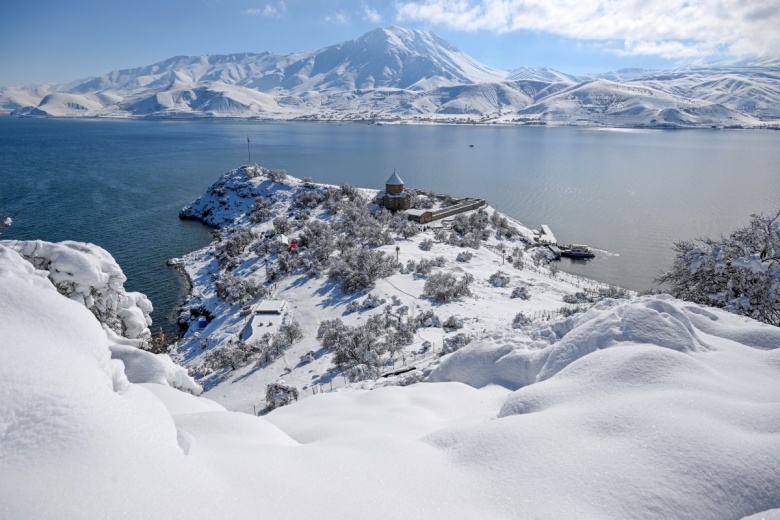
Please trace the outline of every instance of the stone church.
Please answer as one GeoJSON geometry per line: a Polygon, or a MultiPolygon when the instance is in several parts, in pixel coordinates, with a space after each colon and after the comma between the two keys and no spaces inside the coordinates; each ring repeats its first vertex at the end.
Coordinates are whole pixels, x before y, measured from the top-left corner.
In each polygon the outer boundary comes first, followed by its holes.
{"type": "Polygon", "coordinates": [[[395,171],[386,182],[386,187],[384,191],[378,192],[374,202],[381,206],[391,211],[406,210],[410,209],[411,205],[411,194],[404,190],[404,182],[395,171]]]}

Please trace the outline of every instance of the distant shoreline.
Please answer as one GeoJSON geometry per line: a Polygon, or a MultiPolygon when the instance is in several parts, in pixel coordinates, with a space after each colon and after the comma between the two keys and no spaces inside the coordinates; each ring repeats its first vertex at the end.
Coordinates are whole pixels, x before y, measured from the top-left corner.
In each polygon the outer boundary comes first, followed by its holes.
{"type": "Polygon", "coordinates": [[[66,116],[44,115],[22,115],[6,113],[0,113],[0,117],[11,119],[15,118],[22,119],[88,120],[97,121],[121,121],[125,120],[144,121],[184,122],[195,121],[216,121],[282,123],[360,124],[369,126],[400,125],[482,126],[523,127],[570,128],[633,130],[780,130],[780,120],[757,126],[735,125],[722,126],[712,125],[689,126],[663,125],[628,125],[622,126],[593,123],[575,124],[542,121],[534,122],[478,121],[456,121],[425,119],[329,119],[313,117],[277,118],[218,116],[187,115],[183,116],[66,116]]]}

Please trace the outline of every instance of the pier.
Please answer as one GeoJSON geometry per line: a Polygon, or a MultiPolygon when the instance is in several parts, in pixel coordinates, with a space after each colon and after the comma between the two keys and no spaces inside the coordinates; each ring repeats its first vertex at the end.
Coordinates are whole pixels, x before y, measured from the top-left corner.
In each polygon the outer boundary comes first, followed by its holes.
{"type": "Polygon", "coordinates": [[[557,240],[548,225],[542,224],[540,228],[540,234],[537,241],[544,244],[557,245],[557,240]]]}

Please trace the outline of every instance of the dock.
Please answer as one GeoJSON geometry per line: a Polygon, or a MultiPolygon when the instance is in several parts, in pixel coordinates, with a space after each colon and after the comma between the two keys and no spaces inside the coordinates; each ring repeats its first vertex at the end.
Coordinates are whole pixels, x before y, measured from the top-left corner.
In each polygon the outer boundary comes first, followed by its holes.
{"type": "Polygon", "coordinates": [[[542,224],[540,228],[540,235],[538,241],[545,244],[557,245],[557,240],[548,225],[542,224]]]}

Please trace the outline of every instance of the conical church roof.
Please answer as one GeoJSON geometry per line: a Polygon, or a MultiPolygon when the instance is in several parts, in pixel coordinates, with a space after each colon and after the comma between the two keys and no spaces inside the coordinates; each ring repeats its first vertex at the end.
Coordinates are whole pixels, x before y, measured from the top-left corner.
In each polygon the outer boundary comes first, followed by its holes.
{"type": "Polygon", "coordinates": [[[404,185],[404,181],[400,178],[394,170],[393,174],[390,177],[386,182],[386,185],[391,186],[402,186],[404,185]]]}

